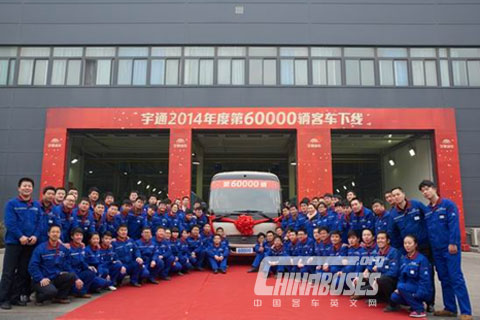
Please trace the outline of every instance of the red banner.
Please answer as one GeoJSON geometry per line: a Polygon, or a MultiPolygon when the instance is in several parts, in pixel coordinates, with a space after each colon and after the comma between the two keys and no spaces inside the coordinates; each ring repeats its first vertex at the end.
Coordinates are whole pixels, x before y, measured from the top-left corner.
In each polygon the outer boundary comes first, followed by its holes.
{"type": "Polygon", "coordinates": [[[243,189],[241,188],[248,189],[271,189],[280,190],[280,184],[276,181],[265,180],[241,179],[235,180],[218,180],[212,181],[211,186],[211,190],[220,189],[243,189]]]}

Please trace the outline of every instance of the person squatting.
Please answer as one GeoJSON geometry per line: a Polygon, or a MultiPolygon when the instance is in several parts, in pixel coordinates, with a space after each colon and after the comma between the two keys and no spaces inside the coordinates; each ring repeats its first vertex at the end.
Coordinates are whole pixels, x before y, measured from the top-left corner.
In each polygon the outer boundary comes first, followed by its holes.
{"type": "MultiPolygon", "coordinates": [[[[372,283],[368,282],[361,287],[366,294],[361,296],[354,293],[351,299],[373,298],[387,303],[384,312],[393,312],[399,310],[401,305],[410,307],[410,317],[425,317],[427,312],[433,312],[434,316],[455,317],[460,309],[460,319],[472,319],[470,300],[461,268],[459,213],[455,203],[439,196],[436,185],[432,181],[424,180],[419,185],[419,189],[430,204],[426,206],[418,200],[408,199],[400,186],[385,192],[385,199],[390,207],[389,211],[382,200],[377,199],[372,202],[372,210],[367,208],[352,190],[347,192],[345,201],[338,195],[326,194],[322,197],[306,198],[300,202],[300,210],[294,205],[287,205],[283,208],[279,227],[274,231],[259,234],[254,249],[256,255],[249,272],[258,272],[262,261],[267,256],[268,265],[263,265],[270,274],[277,274],[277,284],[282,282],[282,277],[291,277],[293,272],[311,281],[315,278],[321,279],[322,287],[326,275],[332,275],[330,289],[336,291],[339,277],[352,275],[353,285],[360,278],[368,279],[374,272],[377,277],[372,283]],[[435,292],[433,266],[441,283],[444,309],[434,311],[435,292]],[[328,263],[328,259],[336,257],[356,257],[360,261],[371,261],[365,264],[328,263]],[[324,257],[326,261],[317,265],[304,262],[311,258],[305,257],[324,257]],[[287,266],[280,263],[281,257],[292,257],[287,266]],[[374,296],[369,296],[369,292],[375,292],[374,296]]],[[[353,287],[345,284],[344,292],[353,287]]],[[[282,287],[276,285],[274,291],[282,287]]]]}
{"type": "MultiPolygon", "coordinates": [[[[0,308],[10,309],[11,305],[24,306],[29,302],[31,293],[35,291],[35,303],[41,305],[47,300],[58,303],[70,303],[69,297],[90,298],[91,294],[104,290],[115,290],[128,278],[131,286],[140,287],[145,283],[159,284],[159,280],[170,280],[172,275],[183,275],[194,269],[202,271],[208,265],[214,273],[226,273],[230,245],[221,227],[214,232],[201,203],[196,202],[190,210],[190,198],[160,201],[154,194],[147,199],[136,191],[130,193],[129,198],[118,204],[113,194],[108,191],[100,201],[100,190],[94,187],[89,189],[88,197],[80,198],[77,189],[44,187],[40,201],[32,200],[34,181],[29,178],[21,178],[18,183],[18,196],[7,203],[5,208],[6,246],[3,270],[0,286],[0,308]]],[[[456,316],[460,308],[460,319],[471,319],[471,306],[461,267],[460,234],[458,210],[454,202],[439,196],[436,185],[431,181],[423,180],[418,187],[429,203],[428,207],[417,200],[407,198],[402,188],[397,187],[384,193],[390,207],[389,211],[382,200],[374,200],[370,211],[352,191],[347,192],[345,201],[338,195],[326,194],[322,197],[306,198],[301,201],[300,210],[293,204],[284,207],[276,229],[258,235],[254,250],[256,256],[249,272],[258,272],[264,257],[270,257],[269,273],[297,272],[303,274],[333,273],[339,275],[353,272],[366,278],[371,273],[381,274],[372,284],[377,288],[375,297],[388,303],[385,312],[397,311],[402,304],[411,308],[410,317],[425,317],[427,312],[432,312],[435,299],[433,265],[441,282],[444,310],[433,311],[435,316],[456,316]],[[302,263],[302,258],[307,256],[328,257],[369,257],[369,265],[331,265],[327,263],[316,265],[302,263]],[[275,263],[275,257],[299,257],[295,266],[285,266],[275,263]]],[[[365,283],[366,293],[373,286],[365,283]]]]}
{"type": "Polygon", "coordinates": [[[5,206],[6,246],[2,277],[0,284],[0,308],[8,310],[12,305],[25,306],[30,300],[31,292],[35,293],[35,305],[41,305],[47,300],[63,304],[71,303],[69,297],[88,298],[102,290],[116,290],[127,278],[131,286],[140,287],[145,283],[159,284],[159,280],[171,280],[172,274],[181,276],[193,270],[203,270],[208,265],[214,273],[226,273],[229,250],[229,244],[221,227],[213,233],[201,203],[195,202],[191,211],[189,197],[171,203],[168,199],[160,202],[154,194],[147,200],[135,190],[131,192],[128,200],[124,200],[121,205],[117,204],[112,193],[107,192],[100,202],[100,190],[92,187],[88,192],[88,197],[78,199],[78,191],[48,186],[43,189],[41,199],[35,202],[32,198],[34,182],[31,178],[21,178],[18,183],[18,197],[10,200],[5,206]]]}

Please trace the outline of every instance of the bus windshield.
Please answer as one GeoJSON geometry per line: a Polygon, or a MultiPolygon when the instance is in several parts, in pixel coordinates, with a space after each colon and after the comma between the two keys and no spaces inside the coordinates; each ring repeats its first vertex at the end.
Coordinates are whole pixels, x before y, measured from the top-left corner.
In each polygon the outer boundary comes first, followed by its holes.
{"type": "Polygon", "coordinates": [[[210,209],[217,215],[222,215],[236,213],[251,213],[254,218],[260,218],[255,215],[257,213],[263,216],[274,217],[279,215],[281,203],[281,195],[278,181],[248,180],[217,180],[212,182],[210,196],[210,209]]]}

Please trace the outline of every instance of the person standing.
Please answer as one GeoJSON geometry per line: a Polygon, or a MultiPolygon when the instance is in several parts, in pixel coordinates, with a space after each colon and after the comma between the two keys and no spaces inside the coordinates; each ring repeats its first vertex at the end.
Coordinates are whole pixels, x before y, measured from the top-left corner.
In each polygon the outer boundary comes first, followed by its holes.
{"type": "Polygon", "coordinates": [[[18,197],[14,198],[6,203],[4,219],[6,228],[5,243],[5,251],[2,276],[0,283],[0,308],[7,310],[10,309],[12,304],[21,306],[25,306],[29,292],[30,276],[28,272],[28,264],[35,246],[39,237],[39,233],[40,213],[41,209],[39,203],[33,201],[32,196],[34,186],[34,182],[31,178],[23,177],[18,182],[18,197]]]}
{"type": "Polygon", "coordinates": [[[453,317],[457,315],[457,300],[461,314],[460,318],[464,320],[472,319],[472,314],[469,296],[464,277],[461,268],[460,232],[459,223],[459,214],[458,209],[455,203],[449,199],[441,198],[438,194],[437,187],[432,181],[424,180],[419,185],[419,189],[423,195],[429,202],[428,206],[430,210],[425,216],[428,234],[433,253],[433,261],[441,283],[444,306],[444,310],[434,312],[434,316],[444,316],[453,317]]]}

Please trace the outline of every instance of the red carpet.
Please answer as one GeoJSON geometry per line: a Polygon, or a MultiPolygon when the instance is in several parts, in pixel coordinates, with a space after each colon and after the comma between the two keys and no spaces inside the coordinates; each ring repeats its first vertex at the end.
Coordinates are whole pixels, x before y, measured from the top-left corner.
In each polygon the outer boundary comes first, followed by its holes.
{"type": "Polygon", "coordinates": [[[226,275],[207,272],[194,272],[183,277],[175,276],[168,282],[164,281],[157,285],[145,285],[141,288],[135,288],[126,286],[86,304],[59,318],[60,319],[188,319],[196,320],[201,319],[213,320],[218,319],[290,319],[343,319],[368,320],[382,318],[382,320],[397,319],[407,319],[408,315],[405,311],[396,313],[386,313],[382,312],[383,304],[376,307],[368,307],[363,300],[356,302],[356,307],[351,305],[348,297],[338,296],[293,296],[275,297],[255,296],[253,288],[257,274],[246,274],[247,266],[231,266],[226,275]],[[281,299],[281,307],[272,306],[274,299],[281,299]],[[262,300],[262,307],[254,307],[254,299],[262,300]],[[338,299],[338,307],[330,307],[331,299],[338,299]],[[300,307],[292,307],[293,299],[299,299],[300,307]],[[318,300],[318,307],[312,306],[312,300],[318,300]]]}

